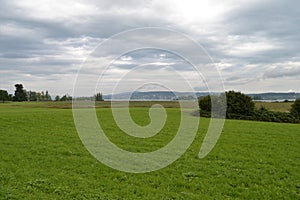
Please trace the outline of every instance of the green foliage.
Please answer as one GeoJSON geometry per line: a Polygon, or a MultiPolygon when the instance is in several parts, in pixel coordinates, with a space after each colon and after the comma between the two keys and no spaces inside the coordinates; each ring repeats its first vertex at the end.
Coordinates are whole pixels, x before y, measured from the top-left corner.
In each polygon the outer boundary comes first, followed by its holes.
{"type": "MultiPolygon", "coordinates": [[[[46,102],[34,103],[30,102],[22,103],[15,102],[11,103],[1,104],[0,115],[0,199],[196,199],[300,199],[299,182],[300,178],[299,163],[300,136],[298,124],[285,124],[245,121],[227,120],[220,138],[215,148],[206,158],[199,160],[198,153],[204,136],[207,131],[210,120],[203,117],[200,121],[199,130],[193,144],[182,157],[168,167],[158,171],[142,174],[132,174],[118,171],[110,168],[95,159],[83,146],[77,134],[70,109],[31,108],[35,105],[41,106],[65,104],[70,102],[46,102]]],[[[152,138],[146,139],[137,139],[130,137],[116,127],[110,108],[104,108],[96,110],[99,122],[107,135],[113,142],[124,149],[145,152],[153,151],[168,143],[177,131],[180,112],[177,108],[167,109],[168,117],[166,125],[160,133],[152,138]]],[[[133,119],[143,126],[149,123],[148,108],[132,108],[131,112],[133,119]]]]}
{"type": "MultiPolygon", "coordinates": [[[[227,106],[226,118],[236,118],[232,116],[246,116],[251,114],[254,110],[255,105],[252,100],[251,97],[245,95],[240,92],[230,91],[226,92],[225,91],[227,106]]],[[[224,98],[224,94],[220,94],[222,95],[219,97],[214,95],[210,96],[203,97],[199,99],[199,106],[202,113],[206,114],[211,112],[211,104],[213,101],[215,106],[216,104],[216,108],[221,108],[225,106],[223,104],[226,102],[222,102],[224,98]]],[[[213,112],[216,113],[220,113],[223,111],[221,110],[217,110],[213,112]]]]}
{"type": "Polygon", "coordinates": [[[27,92],[28,100],[31,101],[37,101],[37,92],[31,91],[31,90],[27,92]]]}
{"type": "Polygon", "coordinates": [[[103,97],[102,93],[98,92],[100,93],[98,93],[94,95],[95,101],[103,101],[103,97]]]}
{"type": "Polygon", "coordinates": [[[228,115],[229,114],[240,115],[244,115],[246,116],[251,114],[254,110],[255,105],[253,101],[252,102],[252,98],[240,92],[230,91],[228,92],[226,92],[227,110],[228,115]]]}
{"type": "Polygon", "coordinates": [[[200,100],[198,101],[201,114],[201,116],[209,117],[212,115],[216,117],[225,116],[226,112],[225,114],[226,105],[224,101],[225,100],[224,95],[224,94],[219,95],[221,96],[213,95],[209,95],[198,99],[200,100]]]}
{"type": "Polygon", "coordinates": [[[47,90],[45,93],[44,91],[38,92],[32,91],[28,91],[27,93],[28,101],[50,101],[52,100],[50,95],[47,90]]]}
{"type": "Polygon", "coordinates": [[[11,98],[6,90],[0,90],[0,100],[1,102],[10,101],[11,99],[9,98],[11,98]]]}
{"type": "Polygon", "coordinates": [[[58,95],[55,97],[55,101],[60,101],[60,97],[58,95]]]}
{"type": "Polygon", "coordinates": [[[291,114],[297,118],[300,119],[300,99],[295,99],[297,100],[293,103],[295,104],[292,104],[291,109],[291,114]]]}
{"type": "Polygon", "coordinates": [[[204,97],[199,98],[199,107],[201,111],[210,112],[211,112],[211,96],[209,95],[204,97]]]}
{"type": "Polygon", "coordinates": [[[46,91],[45,96],[45,101],[51,101],[52,100],[50,95],[48,91],[46,91]]]}
{"type": "Polygon", "coordinates": [[[18,102],[27,101],[52,101],[51,96],[48,91],[44,92],[44,91],[39,92],[31,91],[26,91],[23,86],[22,84],[15,84],[15,88],[16,88],[14,95],[8,94],[6,90],[0,90],[0,101],[4,102],[5,101],[14,101],[18,102]]]}
{"type": "Polygon", "coordinates": [[[67,94],[63,96],[60,98],[60,101],[72,101],[72,97],[67,94]]]}
{"type": "MultiPolygon", "coordinates": [[[[271,122],[292,123],[300,123],[299,115],[300,111],[296,109],[300,109],[300,100],[296,101],[292,107],[291,113],[283,112],[271,111],[266,108],[265,105],[269,105],[271,103],[265,104],[260,104],[261,107],[259,109],[255,109],[255,105],[251,98],[239,92],[230,91],[225,93],[226,94],[227,108],[226,119],[238,119],[251,120],[271,122]]],[[[211,102],[214,102],[221,107],[221,105],[218,101],[219,98],[216,96],[207,96],[199,99],[200,115],[203,117],[211,117],[211,102]]],[[[288,105],[290,104],[284,103],[288,105]]]]}
{"type": "Polygon", "coordinates": [[[16,87],[15,93],[13,99],[13,101],[17,101],[19,102],[26,101],[28,100],[26,91],[23,89],[23,85],[21,84],[15,84],[15,89],[16,87]]]}

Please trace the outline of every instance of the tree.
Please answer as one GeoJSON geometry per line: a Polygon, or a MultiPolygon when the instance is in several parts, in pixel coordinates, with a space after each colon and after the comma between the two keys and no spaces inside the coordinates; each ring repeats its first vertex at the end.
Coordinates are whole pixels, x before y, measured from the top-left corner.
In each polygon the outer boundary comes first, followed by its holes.
{"type": "Polygon", "coordinates": [[[300,118],[300,98],[296,99],[294,103],[293,103],[291,107],[292,107],[291,110],[291,114],[295,116],[296,118],[300,118]]]}
{"type": "Polygon", "coordinates": [[[253,100],[252,102],[252,98],[240,92],[230,91],[228,91],[220,95],[220,97],[219,97],[215,95],[203,97],[199,99],[199,108],[206,113],[211,112],[212,107],[211,109],[212,101],[216,107],[213,113],[218,115],[218,114],[222,116],[224,112],[223,108],[225,107],[223,102],[224,96],[222,95],[226,95],[226,102],[227,108],[226,117],[228,118],[232,118],[240,116],[251,116],[254,111],[255,106],[253,100]]]}
{"type": "Polygon", "coordinates": [[[8,96],[8,101],[12,101],[13,100],[13,96],[14,95],[10,94],[8,96]]]}
{"type": "Polygon", "coordinates": [[[227,99],[223,96],[226,94],[224,94],[218,95],[210,95],[203,97],[199,99],[199,107],[202,113],[201,115],[204,116],[223,117],[225,116],[226,112],[226,103],[225,99],[227,99]],[[211,106],[214,105],[213,107],[211,106]]]}
{"type": "Polygon", "coordinates": [[[72,97],[67,94],[63,96],[60,98],[60,101],[72,101],[72,97]]]}
{"type": "Polygon", "coordinates": [[[60,101],[60,96],[57,95],[55,98],[55,101],[60,101]]]}
{"type": "Polygon", "coordinates": [[[73,98],[72,97],[68,95],[67,97],[67,101],[72,101],[73,98]]]}
{"type": "Polygon", "coordinates": [[[1,100],[4,104],[5,101],[9,101],[9,95],[7,91],[5,90],[0,90],[0,102],[1,100]]]}
{"type": "Polygon", "coordinates": [[[41,91],[40,99],[41,101],[45,101],[45,96],[44,91],[41,91]]]}
{"type": "Polygon", "coordinates": [[[199,98],[199,107],[201,111],[205,111],[210,112],[211,110],[211,96],[210,95],[203,97],[199,98]]]}
{"type": "Polygon", "coordinates": [[[60,100],[61,101],[67,101],[67,95],[65,95],[61,97],[60,100]]]}
{"type": "Polygon", "coordinates": [[[37,101],[41,101],[42,99],[41,94],[42,93],[38,92],[36,94],[37,101]]]}
{"type": "Polygon", "coordinates": [[[95,96],[94,94],[95,101],[103,101],[103,97],[102,93],[98,92],[100,93],[97,93],[95,96]]]}
{"type": "Polygon", "coordinates": [[[23,85],[21,84],[15,84],[15,89],[16,87],[15,93],[13,99],[13,101],[19,101],[17,102],[27,101],[27,94],[25,90],[23,89],[23,85]]]}
{"type": "Polygon", "coordinates": [[[228,92],[226,92],[227,108],[227,112],[228,114],[232,114],[248,116],[250,115],[254,112],[255,106],[254,101],[253,103],[252,98],[240,92],[230,91],[228,92]]]}
{"type": "Polygon", "coordinates": [[[49,95],[48,91],[46,91],[45,96],[45,101],[51,101],[52,100],[50,94],[49,95]]]}
{"type": "Polygon", "coordinates": [[[28,100],[31,101],[37,101],[37,93],[33,91],[29,91],[28,93],[27,91],[28,100]]]}

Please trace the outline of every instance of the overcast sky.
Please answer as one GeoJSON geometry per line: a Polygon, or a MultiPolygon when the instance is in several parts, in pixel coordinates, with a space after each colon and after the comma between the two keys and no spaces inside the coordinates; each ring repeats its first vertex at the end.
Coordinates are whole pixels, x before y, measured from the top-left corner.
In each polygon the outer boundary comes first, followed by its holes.
{"type": "MultiPolygon", "coordinates": [[[[0,0],[0,89],[6,89],[13,93],[15,83],[23,83],[26,89],[35,91],[48,90],[53,95],[59,94],[72,93],[75,78],[79,68],[87,57],[96,47],[100,43],[120,32],[136,28],[151,27],[159,27],[177,31],[191,38],[205,49],[220,72],[226,90],[233,89],[248,93],[253,92],[286,92],[291,91],[300,92],[300,5],[298,0],[184,0],[116,0],[112,1],[104,0],[66,0],[62,1],[50,0],[0,0]]],[[[131,83],[138,89],[140,83],[149,81],[151,76],[152,82],[159,83],[163,80],[168,80],[172,87],[180,89],[180,77],[173,82],[174,72],[178,73],[186,79],[194,80],[193,89],[203,91],[207,90],[205,82],[196,76],[189,64],[174,54],[160,50],[151,50],[147,49],[122,55],[119,59],[113,61],[110,67],[106,72],[107,76],[98,87],[105,94],[112,93],[117,76],[123,78],[119,92],[131,90],[131,83]],[[146,79],[142,74],[148,74],[146,79]]],[[[84,72],[94,76],[101,76],[91,70],[84,72]]],[[[190,48],[183,45],[182,48],[190,48]]]]}

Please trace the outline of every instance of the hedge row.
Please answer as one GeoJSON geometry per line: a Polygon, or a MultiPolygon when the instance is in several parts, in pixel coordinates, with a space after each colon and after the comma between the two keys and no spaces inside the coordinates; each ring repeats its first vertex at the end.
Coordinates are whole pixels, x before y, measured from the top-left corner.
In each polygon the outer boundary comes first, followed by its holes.
{"type": "MultiPolygon", "coordinates": [[[[278,112],[271,111],[264,109],[266,108],[262,108],[252,112],[251,114],[247,115],[241,115],[229,113],[227,113],[226,118],[229,119],[234,119],[249,120],[260,121],[271,122],[290,123],[300,123],[300,119],[295,117],[295,116],[290,113],[278,112]]],[[[200,116],[203,117],[211,117],[211,112],[204,111],[200,111],[200,116]]]]}

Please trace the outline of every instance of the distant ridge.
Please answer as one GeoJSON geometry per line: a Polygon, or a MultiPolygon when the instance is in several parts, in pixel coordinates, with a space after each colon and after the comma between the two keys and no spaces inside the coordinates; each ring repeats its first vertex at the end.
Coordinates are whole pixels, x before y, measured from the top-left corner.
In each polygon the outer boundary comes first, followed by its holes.
{"type": "Polygon", "coordinates": [[[279,93],[273,92],[270,92],[266,93],[250,94],[246,94],[251,97],[255,100],[294,100],[298,98],[300,98],[300,93],[291,92],[287,93],[279,93]]]}
{"type": "MultiPolygon", "coordinates": [[[[198,97],[206,96],[210,94],[209,92],[198,92],[194,93],[190,92],[183,92],[161,91],[156,91],[142,92],[138,91],[131,94],[131,92],[120,93],[112,95],[105,95],[103,96],[105,100],[112,100],[110,99],[119,100],[129,99],[132,100],[191,100],[195,99],[195,96],[198,97]]],[[[279,101],[288,100],[293,100],[299,98],[300,98],[300,93],[291,92],[287,93],[286,93],[267,92],[269,93],[255,93],[245,94],[251,97],[255,100],[270,100],[274,101],[279,100],[279,101]]],[[[220,94],[218,93],[212,93],[215,94],[220,94]]]]}
{"type": "Polygon", "coordinates": [[[209,94],[208,92],[202,93],[196,93],[196,96],[194,93],[190,92],[182,92],[162,91],[151,91],[149,92],[134,92],[132,93],[128,92],[110,95],[104,95],[104,99],[108,100],[113,99],[117,100],[120,99],[142,100],[175,100],[182,99],[189,100],[196,99],[195,96],[197,97],[201,96],[205,96],[209,94]]]}

